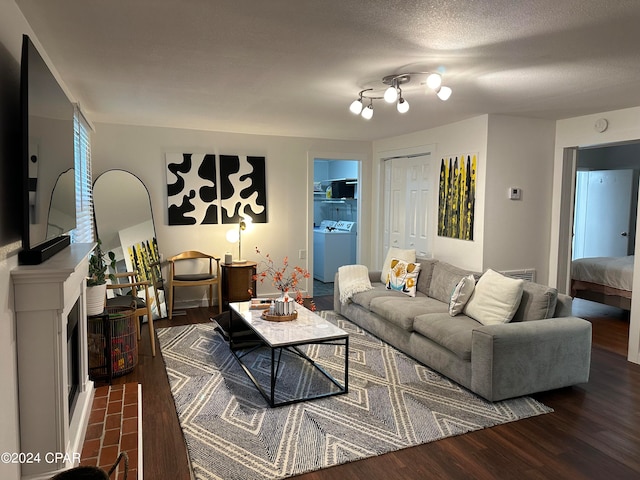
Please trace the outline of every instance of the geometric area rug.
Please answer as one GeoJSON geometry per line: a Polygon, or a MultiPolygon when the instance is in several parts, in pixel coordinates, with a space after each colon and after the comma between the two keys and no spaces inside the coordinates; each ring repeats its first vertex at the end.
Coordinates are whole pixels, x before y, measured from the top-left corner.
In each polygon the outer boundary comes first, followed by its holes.
{"type": "MultiPolygon", "coordinates": [[[[157,330],[162,354],[195,479],[253,480],[260,479],[280,479],[409,447],[553,411],[530,397],[525,397],[490,403],[395,349],[334,312],[328,311],[320,315],[349,333],[349,393],[271,409],[240,366],[214,323],[171,327],[157,330]]],[[[308,346],[306,352],[328,371],[342,372],[344,365],[344,347],[339,345],[308,346]]],[[[252,361],[257,370],[267,361],[267,356],[258,354],[252,361]]],[[[286,358],[280,375],[293,375],[300,369],[288,368],[286,358]]]]}

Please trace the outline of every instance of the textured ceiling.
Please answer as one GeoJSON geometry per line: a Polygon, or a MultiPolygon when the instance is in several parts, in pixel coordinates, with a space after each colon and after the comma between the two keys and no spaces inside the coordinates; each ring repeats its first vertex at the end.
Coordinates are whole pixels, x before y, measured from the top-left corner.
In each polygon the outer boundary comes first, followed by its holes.
{"type": "Polygon", "coordinates": [[[15,0],[66,84],[93,122],[107,122],[261,134],[361,140],[371,140],[421,130],[486,113],[496,113],[557,119],[640,105],[640,4],[639,0],[605,1],[579,0],[357,0],[15,0]],[[411,111],[401,116],[392,105],[375,102],[373,120],[367,121],[350,113],[348,107],[363,87],[382,88],[381,78],[392,73],[438,69],[454,93],[446,103],[414,86],[404,89],[411,111]]]}

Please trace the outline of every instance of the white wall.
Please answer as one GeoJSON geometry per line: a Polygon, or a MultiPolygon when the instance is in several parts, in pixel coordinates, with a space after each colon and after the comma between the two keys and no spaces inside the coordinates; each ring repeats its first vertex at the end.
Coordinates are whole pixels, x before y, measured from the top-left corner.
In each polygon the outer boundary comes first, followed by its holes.
{"type": "MultiPolygon", "coordinates": [[[[380,158],[387,157],[391,151],[435,144],[431,161],[438,163],[433,172],[438,172],[441,159],[448,156],[469,153],[478,153],[474,237],[473,242],[435,236],[433,252],[435,257],[461,267],[482,271],[488,268],[506,270],[536,268],[537,280],[544,283],[547,279],[549,243],[547,239],[551,218],[551,187],[553,175],[553,149],[555,122],[550,121],[498,115],[484,115],[460,122],[428,130],[374,142],[374,158],[377,163],[373,185],[382,191],[383,173],[380,158]],[[507,191],[510,186],[521,187],[523,194],[522,201],[507,200],[507,191]]],[[[381,197],[377,208],[379,221],[373,223],[372,238],[378,238],[376,262],[381,263],[385,253],[381,251],[383,199],[381,197]]],[[[434,192],[437,196],[437,177],[434,178],[434,192]]]]}
{"type": "Polygon", "coordinates": [[[484,250],[484,267],[499,270],[536,269],[536,280],[541,283],[548,283],[549,242],[547,238],[551,223],[551,215],[555,121],[498,115],[490,115],[489,119],[485,201],[484,250]],[[508,197],[509,187],[521,188],[521,200],[511,200],[508,197]]]}
{"type": "MultiPolygon", "coordinates": [[[[363,169],[370,170],[371,143],[367,142],[336,141],[317,139],[236,134],[167,128],[106,124],[97,124],[92,141],[92,157],[94,178],[105,170],[119,168],[132,172],[140,178],[149,190],[160,252],[165,258],[185,250],[195,249],[223,257],[226,251],[237,251],[237,244],[229,244],[225,238],[226,232],[234,227],[230,225],[167,226],[167,185],[165,153],[200,153],[256,155],[266,156],[268,223],[254,225],[252,231],[242,233],[243,257],[256,261],[261,260],[255,253],[255,246],[278,260],[288,256],[291,264],[311,269],[308,252],[312,247],[312,219],[308,214],[312,200],[313,165],[308,162],[309,152],[338,153],[344,158],[365,158],[363,169]],[[306,259],[299,259],[300,250],[304,252],[306,259]]],[[[179,289],[176,294],[177,301],[202,301],[199,289],[179,289]]],[[[269,284],[258,285],[258,294],[273,293],[274,289],[269,284]]]]}
{"type": "MultiPolygon", "coordinates": [[[[17,266],[17,253],[21,247],[19,227],[15,225],[10,225],[9,212],[5,211],[0,214],[0,304],[0,377],[2,381],[0,392],[0,452],[20,452],[19,437],[18,409],[16,327],[13,309],[13,291],[11,287],[10,271],[17,266]]],[[[19,112],[20,58],[23,33],[33,35],[14,1],[1,1],[0,6],[0,129],[0,162],[2,166],[2,177],[10,170],[6,163],[19,160],[19,129],[17,125],[19,112]]],[[[8,480],[20,479],[20,465],[1,462],[0,467],[0,478],[8,480]]],[[[3,209],[8,210],[15,199],[8,203],[3,190],[0,194],[3,209]]],[[[17,172],[12,179],[2,179],[2,189],[6,189],[6,180],[18,182],[17,172]]]]}
{"type": "MultiPolygon", "coordinates": [[[[577,146],[581,147],[634,140],[640,139],[640,107],[626,109],[579,117],[558,121],[556,127],[556,140],[554,162],[553,203],[552,207],[551,246],[549,261],[550,282],[560,289],[566,289],[566,282],[559,271],[558,264],[567,260],[559,257],[559,244],[569,239],[560,239],[560,227],[562,188],[563,157],[565,148],[577,146]],[[598,133],[594,128],[595,121],[600,118],[606,118],[609,123],[608,129],[602,133],[598,133]]],[[[631,362],[640,363],[640,296],[635,295],[632,300],[632,309],[630,317],[629,349],[628,358],[631,362]]],[[[640,266],[637,259],[640,254],[640,242],[636,242],[636,262],[634,270],[634,285],[640,285],[640,266]]]]}
{"type": "MultiPolygon", "coordinates": [[[[473,153],[478,153],[474,238],[473,242],[436,236],[432,244],[435,257],[462,267],[477,270],[482,270],[484,235],[483,229],[485,209],[484,198],[485,192],[488,115],[484,115],[467,120],[448,125],[401,136],[375,141],[373,145],[374,173],[372,189],[381,194],[376,196],[376,212],[372,224],[371,237],[374,244],[371,265],[381,268],[386,252],[382,252],[383,215],[384,211],[382,193],[384,189],[384,171],[382,158],[390,156],[388,152],[424,146],[429,150],[431,145],[435,145],[431,161],[438,162],[434,172],[439,172],[441,159],[446,156],[473,153]]],[[[434,192],[437,196],[437,178],[434,178],[434,192]]]]}

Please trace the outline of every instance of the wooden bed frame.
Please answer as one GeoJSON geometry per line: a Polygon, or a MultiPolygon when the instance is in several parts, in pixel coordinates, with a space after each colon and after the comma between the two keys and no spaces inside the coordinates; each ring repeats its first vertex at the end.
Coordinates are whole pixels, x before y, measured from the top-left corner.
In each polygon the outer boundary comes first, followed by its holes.
{"type": "Polygon", "coordinates": [[[632,292],[618,289],[604,285],[576,280],[571,280],[571,296],[575,298],[580,298],[631,311],[631,298],[632,292]]]}

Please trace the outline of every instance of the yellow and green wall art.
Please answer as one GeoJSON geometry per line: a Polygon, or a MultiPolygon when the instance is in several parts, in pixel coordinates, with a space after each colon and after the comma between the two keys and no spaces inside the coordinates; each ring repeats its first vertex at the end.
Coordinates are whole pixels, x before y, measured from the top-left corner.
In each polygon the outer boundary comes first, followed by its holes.
{"type": "Polygon", "coordinates": [[[470,153],[459,155],[443,157],[441,163],[439,181],[438,222],[438,236],[454,238],[465,240],[473,240],[477,161],[477,154],[470,153]]]}

